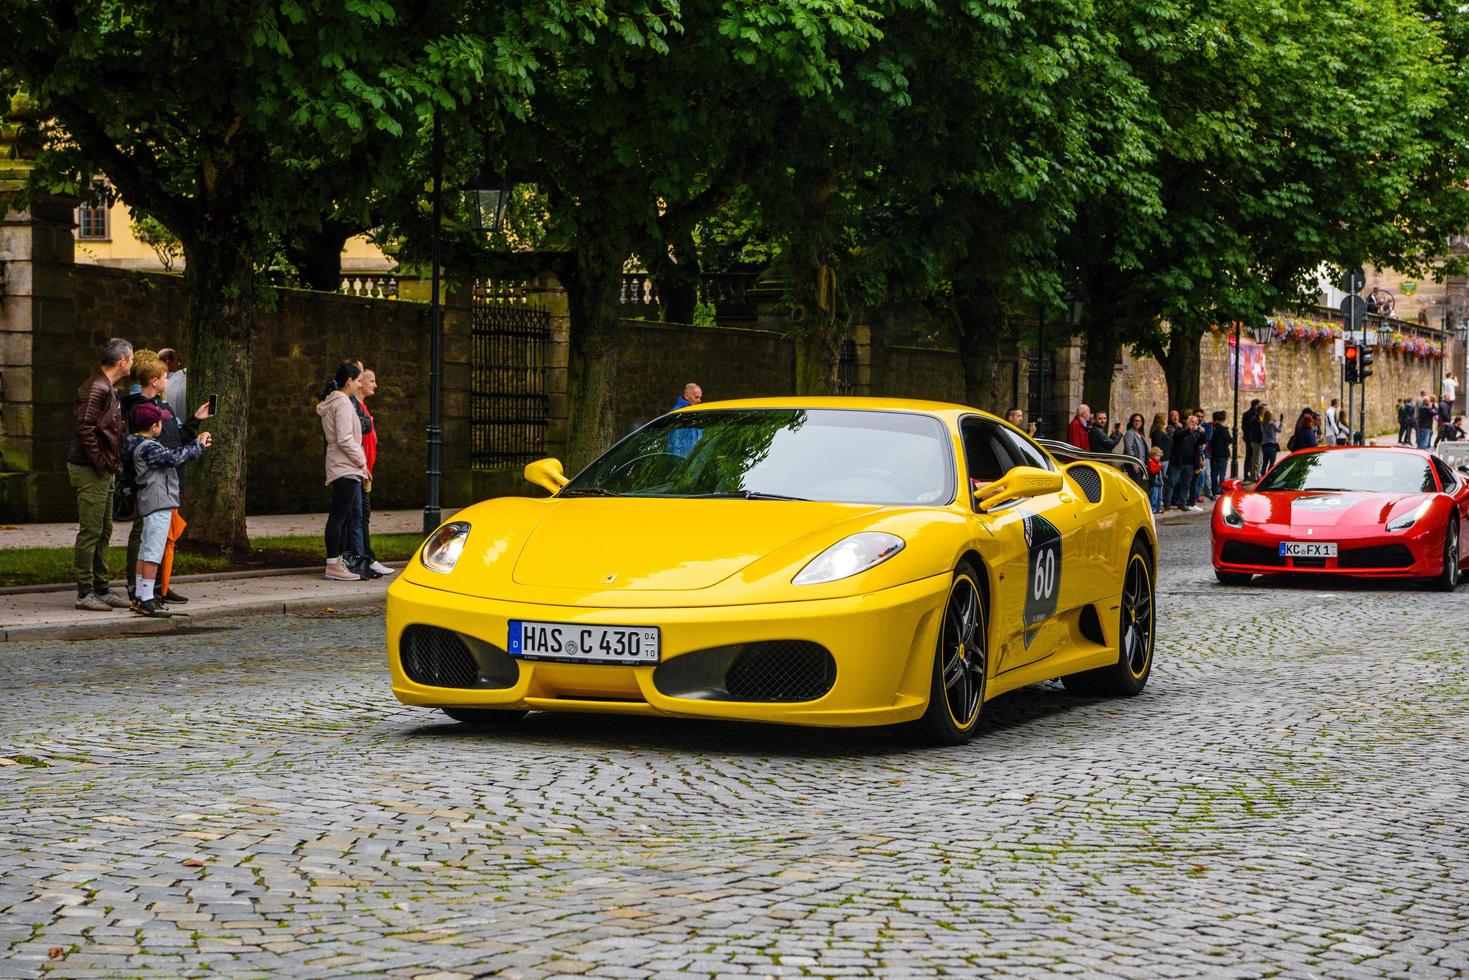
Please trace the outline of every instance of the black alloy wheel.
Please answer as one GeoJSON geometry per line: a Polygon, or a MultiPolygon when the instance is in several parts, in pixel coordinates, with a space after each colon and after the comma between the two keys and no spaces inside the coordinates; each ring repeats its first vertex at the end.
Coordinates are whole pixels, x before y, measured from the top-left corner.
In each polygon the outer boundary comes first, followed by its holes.
{"type": "Polygon", "coordinates": [[[1133,696],[1143,692],[1151,672],[1155,640],[1155,584],[1153,580],[1153,565],[1141,540],[1134,542],[1125,568],[1119,604],[1118,659],[1113,665],[1062,677],[1063,686],[1074,693],[1090,695],[1133,696]]]}
{"type": "Polygon", "coordinates": [[[969,563],[963,562],[956,568],[944,612],[935,653],[929,703],[924,715],[907,728],[923,741],[935,744],[956,745],[968,740],[976,731],[982,710],[989,666],[987,616],[978,575],[969,563]]]}
{"type": "Polygon", "coordinates": [[[1431,585],[1436,590],[1449,592],[1454,590],[1460,582],[1461,572],[1459,559],[1460,541],[1460,530],[1457,516],[1453,515],[1448,521],[1445,536],[1442,573],[1429,581],[1431,585]]]}

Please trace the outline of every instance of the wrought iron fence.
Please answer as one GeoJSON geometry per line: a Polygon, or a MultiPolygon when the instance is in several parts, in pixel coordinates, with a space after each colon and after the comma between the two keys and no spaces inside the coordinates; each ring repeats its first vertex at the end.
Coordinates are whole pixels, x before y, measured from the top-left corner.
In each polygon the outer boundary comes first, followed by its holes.
{"type": "Polygon", "coordinates": [[[544,456],[550,409],[547,382],[552,334],[549,313],[531,306],[524,283],[477,281],[473,289],[471,308],[471,381],[470,404],[471,466],[479,470],[521,465],[544,456]]]}
{"type": "Polygon", "coordinates": [[[858,373],[859,365],[857,344],[854,339],[848,338],[841,342],[839,353],[837,379],[837,394],[842,395],[851,395],[856,391],[858,384],[858,373]]]}

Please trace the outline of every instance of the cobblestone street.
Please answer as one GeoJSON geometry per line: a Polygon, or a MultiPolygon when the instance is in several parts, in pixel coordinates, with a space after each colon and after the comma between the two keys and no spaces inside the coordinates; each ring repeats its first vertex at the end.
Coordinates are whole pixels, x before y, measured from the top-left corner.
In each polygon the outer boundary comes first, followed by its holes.
{"type": "Polygon", "coordinates": [[[989,704],[984,732],[966,747],[916,750],[887,735],[593,716],[534,716],[506,732],[476,732],[392,699],[383,662],[381,612],[216,620],[185,634],[83,642],[13,643],[0,650],[7,679],[0,707],[0,977],[245,975],[542,976],[956,974],[983,975],[1450,977],[1469,971],[1469,713],[1469,588],[1449,597],[1406,586],[1216,585],[1207,560],[1207,524],[1164,525],[1157,661],[1147,693],[1127,702],[1078,698],[1049,683],[989,704]]]}

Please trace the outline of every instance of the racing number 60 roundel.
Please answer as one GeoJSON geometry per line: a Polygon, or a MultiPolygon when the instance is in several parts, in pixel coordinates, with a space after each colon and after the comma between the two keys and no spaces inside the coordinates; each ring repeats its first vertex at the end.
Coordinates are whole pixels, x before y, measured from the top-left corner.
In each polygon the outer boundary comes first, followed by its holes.
{"type": "Polygon", "coordinates": [[[1023,529],[1028,552],[1028,586],[1023,614],[1026,645],[1032,640],[1034,628],[1056,613],[1062,568],[1061,551],[1061,535],[1057,528],[1043,517],[1025,512],[1023,516],[1023,529]]]}

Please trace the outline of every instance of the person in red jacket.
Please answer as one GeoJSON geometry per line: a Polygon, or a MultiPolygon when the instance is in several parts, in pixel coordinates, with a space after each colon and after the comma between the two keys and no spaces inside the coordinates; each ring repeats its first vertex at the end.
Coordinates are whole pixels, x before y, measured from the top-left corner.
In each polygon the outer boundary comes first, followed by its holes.
{"type": "Polygon", "coordinates": [[[1091,450],[1091,443],[1089,431],[1090,427],[1091,411],[1088,405],[1079,403],[1075,415],[1068,425],[1067,443],[1083,450],[1091,450]]]}
{"type": "Polygon", "coordinates": [[[378,430],[372,415],[365,403],[367,398],[375,394],[377,387],[375,372],[370,369],[363,368],[359,381],[359,392],[356,399],[357,405],[365,416],[369,424],[364,427],[363,446],[369,477],[363,484],[360,527],[361,531],[360,542],[363,557],[368,561],[370,570],[380,576],[391,575],[394,570],[382,564],[378,559],[371,545],[370,530],[372,475],[375,465],[378,447],[378,430]]]}

